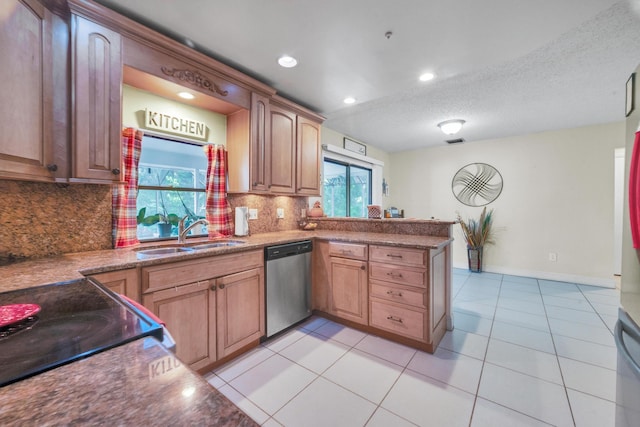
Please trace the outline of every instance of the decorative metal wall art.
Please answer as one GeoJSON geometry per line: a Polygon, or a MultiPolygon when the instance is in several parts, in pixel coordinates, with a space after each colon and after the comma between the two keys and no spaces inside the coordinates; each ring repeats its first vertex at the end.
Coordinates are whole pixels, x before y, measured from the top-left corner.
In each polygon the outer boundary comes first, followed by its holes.
{"type": "Polygon", "coordinates": [[[472,163],[461,168],[454,176],[452,182],[452,191],[457,200],[466,205],[474,207],[484,206],[495,200],[501,193],[503,186],[503,180],[501,175],[493,166],[483,163],[472,163]]]}

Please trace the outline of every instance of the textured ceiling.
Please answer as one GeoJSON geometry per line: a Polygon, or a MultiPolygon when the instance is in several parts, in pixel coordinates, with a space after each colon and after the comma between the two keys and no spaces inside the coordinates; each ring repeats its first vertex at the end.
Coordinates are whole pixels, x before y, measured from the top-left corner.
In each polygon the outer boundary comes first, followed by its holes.
{"type": "Polygon", "coordinates": [[[493,0],[457,0],[453,11],[451,2],[431,0],[247,0],[225,1],[197,0],[102,0],[98,1],[190,45],[273,86],[278,92],[326,116],[328,127],[389,152],[444,144],[445,135],[435,126],[442,121],[458,117],[468,122],[457,136],[472,141],[624,120],[624,83],[640,61],[640,0],[563,0],[559,1],[493,0]],[[298,58],[298,67],[284,70],[275,61],[284,53],[298,58]],[[419,82],[416,77],[426,70],[438,75],[430,82],[419,82]],[[341,101],[348,95],[356,97],[357,103],[347,107],[341,101]],[[387,31],[394,32],[390,38],[384,37],[387,31]]]}

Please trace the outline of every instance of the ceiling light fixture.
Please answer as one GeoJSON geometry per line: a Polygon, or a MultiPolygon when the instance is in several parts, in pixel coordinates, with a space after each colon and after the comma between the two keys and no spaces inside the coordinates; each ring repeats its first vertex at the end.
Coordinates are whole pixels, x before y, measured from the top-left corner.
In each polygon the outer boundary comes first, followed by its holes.
{"type": "Polygon", "coordinates": [[[184,99],[194,99],[195,97],[194,95],[188,92],[180,92],[179,91],[178,96],[184,99]]]}
{"type": "Polygon", "coordinates": [[[458,119],[449,120],[442,122],[437,125],[445,134],[450,135],[455,134],[461,130],[465,122],[464,120],[458,119]]]}
{"type": "Polygon", "coordinates": [[[298,61],[294,58],[290,56],[286,55],[282,56],[278,59],[279,66],[280,65],[286,68],[291,68],[296,66],[298,61]]]}
{"type": "Polygon", "coordinates": [[[346,104],[352,104],[356,102],[356,99],[352,97],[347,97],[342,101],[346,104]]]}
{"type": "Polygon", "coordinates": [[[432,73],[428,72],[419,76],[419,80],[425,82],[425,81],[429,81],[435,78],[435,75],[432,73]]]}

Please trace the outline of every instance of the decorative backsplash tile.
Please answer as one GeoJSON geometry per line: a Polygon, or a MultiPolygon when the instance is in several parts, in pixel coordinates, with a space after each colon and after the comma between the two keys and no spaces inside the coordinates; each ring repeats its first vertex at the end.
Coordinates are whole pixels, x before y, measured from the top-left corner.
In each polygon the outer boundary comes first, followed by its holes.
{"type": "Polygon", "coordinates": [[[232,210],[239,206],[245,206],[250,209],[258,209],[258,218],[254,220],[249,220],[249,230],[250,234],[298,229],[298,224],[302,218],[301,214],[302,210],[308,208],[308,197],[302,197],[274,196],[269,196],[242,194],[229,194],[229,200],[232,210]],[[282,207],[284,214],[284,218],[280,219],[277,218],[277,209],[282,207]]]}
{"type": "Polygon", "coordinates": [[[82,184],[67,185],[0,180],[0,265],[21,259],[42,257],[64,253],[108,249],[112,247],[111,223],[111,190],[110,186],[82,184]]]}
{"type": "MultiPolygon", "coordinates": [[[[29,258],[37,258],[66,253],[111,249],[112,245],[111,187],[107,185],[77,184],[70,185],[4,180],[0,180],[0,265],[29,258]]],[[[255,234],[267,232],[297,229],[301,216],[301,210],[307,208],[308,197],[296,197],[249,195],[232,195],[228,196],[232,207],[241,206],[258,209],[258,219],[249,221],[250,233],[255,234]],[[276,211],[280,207],[284,212],[284,219],[276,219],[276,211]]]]}

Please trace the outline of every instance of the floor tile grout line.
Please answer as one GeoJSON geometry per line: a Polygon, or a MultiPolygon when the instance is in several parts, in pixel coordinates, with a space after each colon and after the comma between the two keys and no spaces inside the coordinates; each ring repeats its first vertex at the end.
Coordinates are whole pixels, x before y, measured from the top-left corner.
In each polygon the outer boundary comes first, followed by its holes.
{"type": "MultiPolygon", "coordinates": [[[[482,379],[484,372],[485,365],[487,362],[487,356],[494,325],[495,320],[495,316],[498,308],[497,302],[496,305],[487,341],[487,345],[486,345],[480,373],[477,384],[471,412],[469,422],[469,427],[472,425],[477,403],[479,396],[479,392],[482,379]]],[[[502,281],[505,275],[501,275],[500,285],[497,298],[499,300],[502,287],[502,281]]]]}
{"type": "MultiPolygon", "coordinates": [[[[564,376],[565,376],[560,363],[560,360],[557,349],[553,333],[551,333],[551,338],[554,351],[556,357],[556,361],[562,382],[563,389],[566,399],[569,410],[574,426],[576,426],[576,421],[573,408],[570,400],[564,376]]],[[[546,305],[544,305],[545,314],[547,318],[547,323],[551,332],[551,324],[548,317],[546,305]]],[[[538,281],[538,285],[540,288],[540,284],[538,281]]]]}

